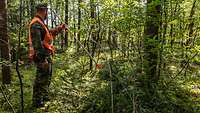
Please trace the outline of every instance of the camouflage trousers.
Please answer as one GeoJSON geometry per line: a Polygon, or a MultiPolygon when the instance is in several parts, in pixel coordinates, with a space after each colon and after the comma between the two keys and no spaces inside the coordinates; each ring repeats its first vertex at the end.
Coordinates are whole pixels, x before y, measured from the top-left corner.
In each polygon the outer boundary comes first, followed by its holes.
{"type": "Polygon", "coordinates": [[[37,68],[36,75],[33,88],[33,93],[32,102],[33,102],[32,104],[37,106],[38,105],[42,103],[44,103],[44,101],[49,100],[48,94],[49,92],[49,86],[51,81],[52,73],[52,62],[51,58],[49,58],[47,59],[48,63],[48,68],[44,68],[40,66],[40,63],[36,63],[37,68]]]}

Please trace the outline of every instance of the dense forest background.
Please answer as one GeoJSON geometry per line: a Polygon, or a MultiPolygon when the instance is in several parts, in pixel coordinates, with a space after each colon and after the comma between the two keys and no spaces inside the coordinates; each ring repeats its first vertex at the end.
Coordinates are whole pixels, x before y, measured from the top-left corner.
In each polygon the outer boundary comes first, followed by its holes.
{"type": "Polygon", "coordinates": [[[199,0],[42,0],[49,4],[49,15],[46,23],[49,28],[53,28],[61,23],[67,23],[69,30],[63,32],[53,41],[56,48],[56,53],[53,57],[53,76],[50,88],[51,101],[47,103],[47,107],[40,109],[35,109],[31,107],[32,90],[35,73],[35,68],[34,64],[29,62],[28,57],[28,31],[29,23],[34,16],[35,12],[35,5],[42,2],[40,0],[0,0],[0,54],[1,58],[0,63],[1,74],[0,95],[0,113],[93,113],[200,113],[200,15],[200,4],[199,0]]]}

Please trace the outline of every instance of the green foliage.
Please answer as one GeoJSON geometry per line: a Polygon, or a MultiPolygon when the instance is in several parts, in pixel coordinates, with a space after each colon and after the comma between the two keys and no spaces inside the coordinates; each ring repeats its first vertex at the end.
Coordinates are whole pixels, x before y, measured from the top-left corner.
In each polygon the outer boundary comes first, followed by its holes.
{"type": "MultiPolygon", "coordinates": [[[[96,18],[91,18],[91,5],[89,1],[83,1],[80,5],[82,12],[80,30],[77,29],[78,1],[69,1],[69,29],[70,27],[69,40],[70,45],[67,49],[60,48],[63,35],[56,37],[59,39],[54,44],[60,51],[53,57],[54,61],[54,72],[50,89],[51,102],[47,102],[49,106],[48,111],[51,113],[111,113],[113,108],[113,113],[199,113],[200,107],[200,90],[199,86],[200,76],[199,66],[200,62],[199,57],[200,44],[199,33],[199,19],[200,13],[199,2],[196,3],[195,12],[191,20],[190,16],[193,3],[191,0],[164,0],[166,1],[155,0],[148,6],[151,6],[147,9],[144,3],[141,3],[135,0],[121,0],[117,1],[111,0],[94,0],[96,8],[96,18]],[[150,19],[146,15],[146,10],[150,10],[154,10],[154,5],[162,4],[160,13],[162,18],[160,18],[158,37],[153,38],[144,43],[144,36],[145,20],[150,19]],[[157,73],[159,76],[158,83],[152,83],[143,70],[153,68],[150,66],[145,68],[144,53],[144,48],[146,44],[155,48],[148,51],[158,55],[157,62],[157,73]],[[95,40],[90,38],[93,31],[99,39],[96,43],[97,48],[95,51],[94,60],[99,64],[103,65],[103,69],[96,69],[95,64],[91,70],[89,69],[92,44],[95,40]],[[74,38],[79,32],[81,36],[80,41],[85,48],[77,46],[74,38]],[[193,20],[194,23],[192,35],[189,35],[190,31],[189,26],[193,20]],[[95,25],[95,29],[91,29],[91,25],[95,25]]],[[[23,7],[22,33],[21,44],[21,60],[25,60],[25,65],[21,65],[20,70],[23,76],[25,104],[25,113],[40,113],[45,111],[39,109],[33,109],[31,105],[32,86],[35,75],[35,69],[33,65],[27,64],[26,60],[27,56],[28,23],[30,19],[29,1],[24,0],[23,7]]],[[[9,33],[11,49],[13,50],[12,56],[14,61],[16,60],[14,54],[18,42],[19,28],[19,0],[11,0],[8,5],[9,21],[9,33]]],[[[19,112],[19,82],[13,67],[13,82],[10,86],[6,86],[4,90],[15,110],[19,112]]],[[[64,0],[52,0],[51,8],[59,13],[62,20],[56,20],[58,25],[64,19],[64,13],[65,5],[64,0]]],[[[11,110],[0,92],[0,112],[11,112],[11,110]]],[[[0,64],[11,63],[0,60],[0,64]]],[[[151,20],[157,24],[158,20],[151,20]]]]}
{"type": "MultiPolygon", "coordinates": [[[[153,95],[152,98],[148,98],[148,95],[144,89],[145,87],[141,85],[141,84],[138,80],[138,76],[134,76],[133,73],[138,73],[133,70],[137,68],[133,68],[126,62],[128,61],[120,61],[116,61],[111,63],[112,68],[112,72],[113,78],[111,79],[109,75],[109,71],[108,67],[106,67],[101,71],[98,73],[100,80],[105,80],[103,81],[107,84],[105,88],[101,89],[93,90],[93,94],[92,92],[84,101],[86,104],[82,111],[82,113],[90,113],[94,112],[99,113],[109,113],[111,110],[111,95],[112,97],[110,86],[112,81],[113,86],[114,106],[114,112],[117,113],[131,113],[134,111],[140,113],[184,113],[182,112],[189,113],[197,113],[198,111],[198,104],[197,106],[193,104],[193,101],[190,94],[190,89],[186,88],[184,88],[185,86],[180,87],[180,83],[177,82],[177,78],[176,80],[172,80],[170,84],[165,84],[166,79],[161,79],[158,86],[157,85],[155,89],[151,89],[156,91],[152,94],[148,94],[153,95]]],[[[145,89],[148,90],[150,89],[145,89]]]]}
{"type": "Polygon", "coordinates": [[[98,89],[99,88],[92,89],[92,93],[87,97],[89,98],[84,99],[85,105],[81,112],[82,113],[90,113],[94,112],[99,113],[110,113],[111,111],[111,97],[113,94],[114,98],[114,101],[113,99],[114,105],[114,112],[117,113],[125,112],[128,113],[132,111],[132,105],[134,100],[132,100],[133,96],[132,94],[134,91],[133,80],[134,82],[131,72],[132,68],[131,67],[127,62],[123,61],[112,61],[111,63],[110,61],[112,76],[110,76],[110,71],[108,63],[104,68],[104,69],[99,72],[98,75],[99,79],[105,81],[101,83],[106,85],[102,88],[98,89]],[[113,93],[112,95],[111,92],[111,85],[112,84],[113,89],[113,93]]]}

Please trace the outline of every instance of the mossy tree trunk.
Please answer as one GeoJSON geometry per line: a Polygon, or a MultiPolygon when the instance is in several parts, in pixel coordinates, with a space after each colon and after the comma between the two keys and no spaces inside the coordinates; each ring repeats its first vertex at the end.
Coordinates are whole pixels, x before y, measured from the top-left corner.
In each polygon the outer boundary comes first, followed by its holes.
{"type": "Polygon", "coordinates": [[[11,82],[11,70],[9,64],[10,60],[10,56],[9,41],[8,35],[7,22],[7,0],[0,0],[0,40],[1,56],[2,60],[6,62],[7,63],[3,63],[2,68],[2,80],[3,84],[10,84],[11,82]]]}
{"type": "Polygon", "coordinates": [[[151,98],[151,96],[155,94],[154,89],[156,86],[158,82],[159,78],[158,70],[159,70],[158,64],[159,58],[159,42],[160,44],[159,37],[159,31],[161,14],[161,1],[159,0],[147,0],[147,1],[146,20],[144,32],[144,69],[145,73],[143,81],[145,92],[146,93],[148,97],[146,98],[151,98]]]}

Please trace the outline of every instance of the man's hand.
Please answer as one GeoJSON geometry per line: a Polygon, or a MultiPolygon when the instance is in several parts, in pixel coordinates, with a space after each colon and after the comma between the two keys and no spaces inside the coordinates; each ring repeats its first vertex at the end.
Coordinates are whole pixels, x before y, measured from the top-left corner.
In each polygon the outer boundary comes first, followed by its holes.
{"type": "Polygon", "coordinates": [[[68,28],[66,24],[62,23],[59,27],[60,27],[60,29],[64,30],[68,30],[68,28]]]}
{"type": "Polygon", "coordinates": [[[62,23],[60,26],[60,28],[65,29],[65,24],[62,23]]]}
{"type": "Polygon", "coordinates": [[[60,34],[62,30],[68,30],[68,28],[66,24],[63,23],[61,24],[55,28],[54,28],[50,30],[51,34],[55,37],[59,32],[60,34]]]}

